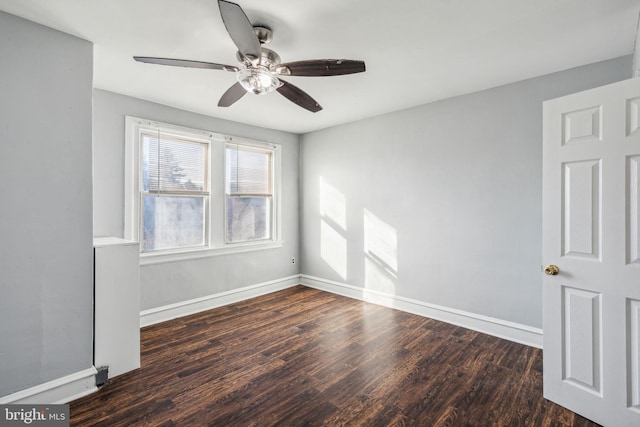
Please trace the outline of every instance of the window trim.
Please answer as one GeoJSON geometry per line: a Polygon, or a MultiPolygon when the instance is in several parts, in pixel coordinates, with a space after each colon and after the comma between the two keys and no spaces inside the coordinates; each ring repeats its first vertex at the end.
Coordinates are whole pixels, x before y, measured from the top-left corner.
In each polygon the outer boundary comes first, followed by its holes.
{"type": "Polygon", "coordinates": [[[209,141],[209,203],[207,207],[206,238],[208,245],[204,247],[186,248],[149,252],[140,252],[140,264],[144,265],[210,257],[260,250],[279,248],[283,246],[281,231],[282,218],[281,193],[282,189],[281,180],[281,145],[245,138],[232,136],[125,115],[125,133],[124,220],[124,238],[139,242],[141,225],[140,156],[139,135],[143,129],[161,130],[167,133],[209,141]],[[238,144],[273,150],[273,175],[272,216],[271,220],[272,234],[270,239],[245,242],[226,243],[225,153],[226,144],[238,144]]]}

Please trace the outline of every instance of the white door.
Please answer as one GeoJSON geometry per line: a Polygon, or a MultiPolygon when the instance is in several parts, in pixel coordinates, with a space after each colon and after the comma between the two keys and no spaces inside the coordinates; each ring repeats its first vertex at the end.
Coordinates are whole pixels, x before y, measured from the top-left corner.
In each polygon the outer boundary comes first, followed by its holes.
{"type": "Polygon", "coordinates": [[[544,397],[605,426],[640,426],[640,99],[640,77],[549,101],[544,103],[543,180],[543,264],[559,267],[556,276],[552,267],[545,272],[543,284],[544,370],[544,397]]]}

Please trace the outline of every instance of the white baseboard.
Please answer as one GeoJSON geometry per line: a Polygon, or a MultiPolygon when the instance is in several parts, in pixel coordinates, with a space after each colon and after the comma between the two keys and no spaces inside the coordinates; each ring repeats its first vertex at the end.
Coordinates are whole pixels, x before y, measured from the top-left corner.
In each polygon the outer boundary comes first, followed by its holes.
{"type": "Polygon", "coordinates": [[[262,283],[228,291],[210,295],[164,306],[145,310],[140,313],[140,326],[143,327],[218,307],[274,292],[295,286],[300,283],[300,275],[296,275],[262,283]]]}
{"type": "MultiPolygon", "coordinates": [[[[420,301],[357,287],[309,275],[295,275],[288,277],[169,305],[142,311],[140,315],[140,326],[146,326],[282,290],[301,284],[313,288],[435,319],[480,332],[542,349],[542,337],[543,333],[541,329],[420,301]]],[[[96,391],[95,381],[96,369],[92,367],[0,398],[0,404],[53,404],[66,403],[96,391]]]]}
{"type": "Polygon", "coordinates": [[[542,329],[464,311],[389,294],[378,291],[365,289],[313,276],[303,274],[288,277],[228,291],[147,310],[142,311],[140,315],[140,323],[142,327],[192,314],[285,289],[299,284],[352,298],[369,302],[449,323],[501,338],[542,349],[542,329]]]}
{"type": "Polygon", "coordinates": [[[473,330],[533,347],[542,348],[542,329],[454,309],[372,290],[365,289],[341,283],[303,274],[300,278],[300,284],[310,287],[368,302],[435,319],[473,330]]]}
{"type": "Polygon", "coordinates": [[[66,403],[94,392],[98,389],[95,385],[95,377],[97,370],[93,367],[29,388],[0,398],[0,404],[59,404],[66,403]]]}

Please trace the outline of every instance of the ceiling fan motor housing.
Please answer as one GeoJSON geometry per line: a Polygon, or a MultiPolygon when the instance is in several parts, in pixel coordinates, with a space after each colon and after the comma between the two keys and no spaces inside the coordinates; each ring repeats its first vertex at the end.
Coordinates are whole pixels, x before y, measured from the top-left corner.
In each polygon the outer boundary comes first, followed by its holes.
{"type": "Polygon", "coordinates": [[[254,25],[253,30],[257,37],[261,45],[267,44],[271,42],[273,36],[273,32],[270,28],[263,25],[254,25]]]}
{"type": "Polygon", "coordinates": [[[251,60],[251,59],[245,56],[239,51],[236,54],[238,61],[247,67],[259,67],[271,72],[275,72],[277,67],[281,61],[280,56],[274,51],[265,47],[261,47],[260,57],[255,60],[251,60]]]}

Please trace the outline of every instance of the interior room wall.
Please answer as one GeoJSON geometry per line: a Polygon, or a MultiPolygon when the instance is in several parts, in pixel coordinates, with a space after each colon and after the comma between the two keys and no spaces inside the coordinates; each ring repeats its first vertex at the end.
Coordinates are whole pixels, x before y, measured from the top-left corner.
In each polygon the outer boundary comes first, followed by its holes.
{"type": "Polygon", "coordinates": [[[94,93],[94,235],[124,237],[124,162],[125,116],[128,115],[187,127],[280,144],[282,154],[282,229],[283,247],[237,254],[159,264],[141,266],[141,309],[146,310],[291,276],[299,273],[299,263],[291,264],[291,257],[298,257],[299,239],[298,214],[298,171],[299,143],[297,135],[214,118],[102,90],[96,89],[94,93]]]}
{"type": "Polygon", "coordinates": [[[552,74],[307,134],[301,137],[301,273],[358,287],[533,327],[541,329],[541,241],[542,101],[631,77],[631,60],[628,56],[552,74]]]}
{"type": "Polygon", "coordinates": [[[93,51],[91,43],[4,13],[0,11],[0,50],[2,57],[0,74],[0,188],[0,397],[87,369],[92,366],[92,318],[93,288],[91,135],[93,51]]]}

